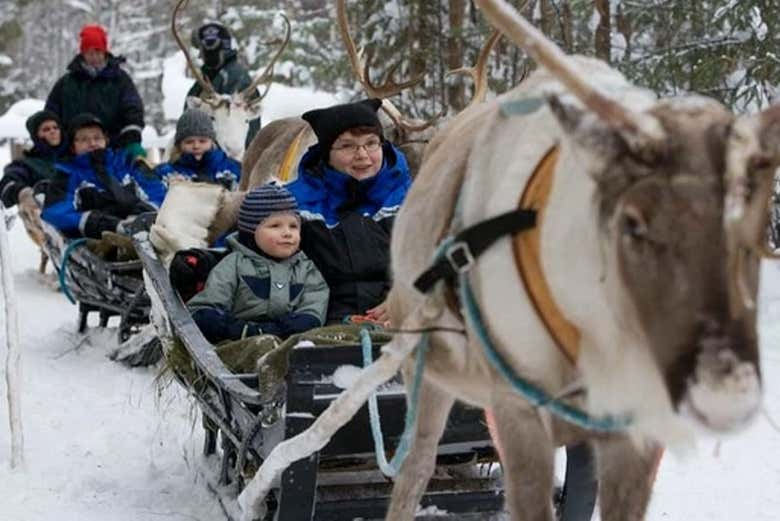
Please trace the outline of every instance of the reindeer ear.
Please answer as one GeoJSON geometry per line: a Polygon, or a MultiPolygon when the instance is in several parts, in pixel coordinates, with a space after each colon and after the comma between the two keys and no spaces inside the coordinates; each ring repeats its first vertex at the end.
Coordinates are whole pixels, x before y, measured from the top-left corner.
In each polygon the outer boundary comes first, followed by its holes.
{"type": "Polygon", "coordinates": [[[248,121],[254,120],[262,115],[263,109],[262,98],[257,98],[252,100],[246,105],[247,113],[247,117],[248,121]]]}
{"type": "Polygon", "coordinates": [[[203,100],[199,97],[195,96],[187,96],[186,101],[188,108],[193,108],[203,110],[207,110],[208,104],[203,100]]]}
{"type": "Polygon", "coordinates": [[[565,102],[558,95],[550,95],[548,99],[548,104],[553,114],[556,118],[564,132],[587,152],[602,161],[607,162],[626,150],[626,144],[618,132],[600,118],[596,114],[577,105],[565,102]]]}

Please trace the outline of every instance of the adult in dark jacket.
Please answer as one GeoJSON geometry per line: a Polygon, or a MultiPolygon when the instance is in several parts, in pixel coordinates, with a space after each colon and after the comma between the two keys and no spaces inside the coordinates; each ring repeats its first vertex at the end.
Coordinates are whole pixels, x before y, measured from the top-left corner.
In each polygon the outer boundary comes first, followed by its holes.
{"type": "Polygon", "coordinates": [[[38,182],[51,180],[55,174],[54,162],[67,151],[67,144],[63,138],[60,119],[57,115],[49,111],[44,110],[35,113],[27,119],[26,126],[33,144],[32,148],[24,152],[22,157],[11,162],[4,169],[4,174],[0,182],[0,199],[5,207],[9,208],[21,202],[22,198],[31,200],[33,189],[38,182]]]}
{"type": "Polygon", "coordinates": [[[297,179],[287,187],[295,196],[303,219],[301,248],[317,266],[331,289],[327,321],[340,321],[350,315],[365,315],[379,322],[387,320],[387,312],[383,303],[390,286],[389,261],[390,236],[395,215],[412,182],[405,157],[401,151],[383,138],[381,125],[376,113],[381,103],[377,98],[308,112],[302,116],[312,127],[319,141],[306,152],[300,163],[297,179]]]}
{"type": "Polygon", "coordinates": [[[57,81],[47,99],[45,108],[57,114],[67,127],[72,118],[79,114],[90,113],[98,117],[104,124],[109,140],[109,146],[114,149],[125,148],[134,156],[145,155],[141,143],[141,135],[144,125],[144,110],[143,103],[131,78],[120,66],[126,59],[109,54],[107,36],[103,28],[97,25],[85,25],[80,32],[80,52],[67,67],[68,72],[57,81]]]}
{"type": "MultiPolygon", "coordinates": [[[[192,34],[192,44],[199,50],[202,61],[201,72],[211,83],[218,94],[233,94],[244,90],[250,86],[252,80],[246,68],[239,63],[236,49],[232,49],[232,38],[227,28],[221,24],[212,22],[203,25],[192,34]]],[[[259,117],[250,122],[246,138],[247,147],[261,126],[261,118],[259,117]]],[[[187,96],[199,97],[203,87],[196,81],[187,94],[187,96]]],[[[252,98],[259,97],[259,93],[256,89],[252,98]]]]}
{"type": "Polygon", "coordinates": [[[72,157],[57,163],[58,177],[47,195],[42,218],[55,226],[65,235],[71,237],[83,236],[100,239],[103,231],[122,232],[125,225],[138,214],[156,210],[164,198],[166,189],[159,177],[151,171],[140,168],[127,151],[106,149],[107,136],[101,121],[92,114],[81,114],[73,118],[69,129],[72,157]]]}

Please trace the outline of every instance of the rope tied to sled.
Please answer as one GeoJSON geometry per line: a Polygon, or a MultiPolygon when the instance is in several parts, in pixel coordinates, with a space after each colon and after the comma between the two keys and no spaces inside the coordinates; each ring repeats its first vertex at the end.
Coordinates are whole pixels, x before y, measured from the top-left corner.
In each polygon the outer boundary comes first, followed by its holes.
{"type": "Polygon", "coordinates": [[[58,273],[58,279],[60,287],[63,293],[73,305],[77,303],[75,299],[72,295],[68,287],[66,276],[66,270],[68,261],[73,250],[77,247],[84,245],[88,239],[85,238],[80,238],[69,242],[68,245],[62,255],[60,266],[58,273]]]}
{"type": "MultiPolygon", "coordinates": [[[[376,388],[370,395],[368,401],[370,424],[378,465],[383,474],[389,477],[395,477],[408,454],[412,442],[416,424],[420,389],[427,350],[429,345],[429,332],[422,332],[421,338],[415,347],[416,354],[414,375],[411,388],[407,396],[407,405],[404,430],[392,458],[388,463],[379,412],[376,388]]],[[[360,331],[360,336],[364,367],[370,366],[373,362],[371,337],[368,328],[364,327],[360,331]]]]}

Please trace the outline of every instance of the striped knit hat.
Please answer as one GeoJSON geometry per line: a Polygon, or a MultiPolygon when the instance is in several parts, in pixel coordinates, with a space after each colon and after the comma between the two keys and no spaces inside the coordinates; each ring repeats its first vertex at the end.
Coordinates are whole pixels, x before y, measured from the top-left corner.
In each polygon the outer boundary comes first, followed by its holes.
{"type": "Polygon", "coordinates": [[[280,212],[293,212],[297,214],[298,207],[294,197],[285,187],[270,183],[250,190],[245,197],[239,209],[238,220],[238,229],[243,232],[254,233],[256,228],[263,220],[273,213],[280,212]]]}

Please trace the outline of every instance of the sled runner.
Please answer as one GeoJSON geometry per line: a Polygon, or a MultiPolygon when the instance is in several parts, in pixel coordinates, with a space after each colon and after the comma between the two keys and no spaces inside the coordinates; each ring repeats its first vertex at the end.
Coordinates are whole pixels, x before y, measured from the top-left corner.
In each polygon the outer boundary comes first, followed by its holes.
{"type": "MultiPolygon", "coordinates": [[[[334,374],[346,366],[363,366],[360,344],[347,340],[348,334],[333,335],[332,346],[326,342],[328,327],[312,332],[313,341],[303,342],[299,338],[289,352],[286,376],[273,384],[258,381],[257,372],[235,374],[218,357],[214,346],[205,340],[169,279],[168,274],[144,232],[134,236],[152,306],[151,317],[159,335],[167,361],[178,381],[190,391],[201,409],[205,433],[204,454],[220,461],[218,489],[230,484],[234,500],[245,483],[277,444],[305,430],[342,390],[334,384],[334,374]],[[186,362],[173,361],[185,352],[186,362]]],[[[267,520],[306,520],[383,519],[392,484],[377,468],[368,411],[365,406],[324,448],[310,458],[300,460],[287,469],[269,501],[267,520]]],[[[420,506],[433,519],[488,520],[501,511],[503,501],[500,468],[481,410],[459,405],[453,410],[439,448],[436,473],[420,506]]],[[[565,482],[555,495],[560,519],[570,521],[592,519],[596,488],[587,447],[568,449],[565,482]]],[[[403,386],[397,382],[381,388],[378,397],[382,433],[388,449],[395,447],[403,430],[406,405],[403,386]]],[[[374,343],[374,357],[380,351],[374,343]]]]}

